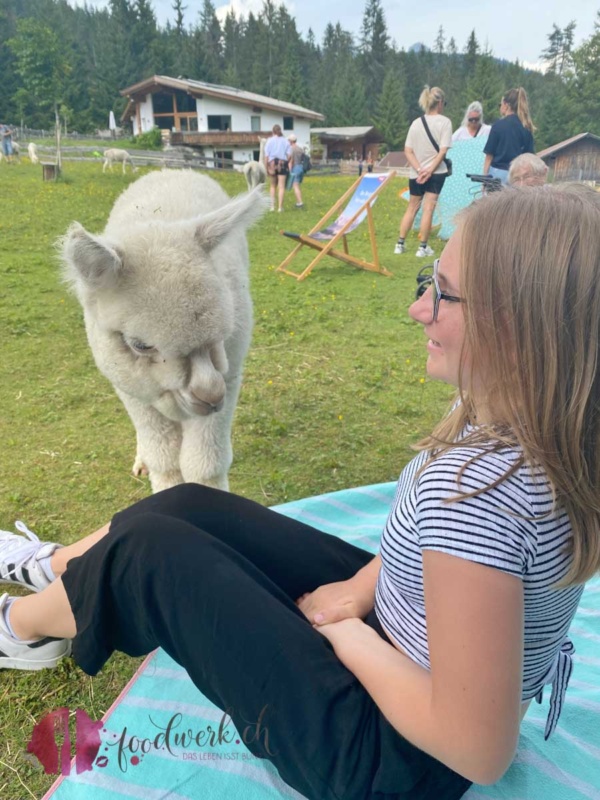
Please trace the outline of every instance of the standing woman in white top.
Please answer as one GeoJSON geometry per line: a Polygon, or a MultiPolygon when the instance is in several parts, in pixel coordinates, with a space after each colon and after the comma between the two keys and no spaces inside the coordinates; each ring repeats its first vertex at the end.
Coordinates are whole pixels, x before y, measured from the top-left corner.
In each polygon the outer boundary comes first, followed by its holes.
{"type": "Polygon", "coordinates": [[[278,199],[278,211],[282,213],[286,181],[289,172],[289,160],[291,152],[290,142],[283,136],[281,125],[275,124],[272,129],[272,135],[267,141],[265,147],[265,167],[270,181],[271,211],[275,211],[275,195],[277,189],[278,199]]]}
{"type": "Polygon", "coordinates": [[[490,125],[484,124],[483,109],[480,101],[474,101],[468,106],[460,127],[456,130],[452,136],[452,142],[467,140],[478,137],[483,137],[488,136],[491,129],[490,125]]]}
{"type": "Polygon", "coordinates": [[[399,238],[395,247],[394,254],[401,254],[406,251],[405,240],[423,200],[423,210],[420,228],[420,245],[416,254],[420,258],[434,255],[433,249],[428,246],[428,239],[431,229],[434,210],[448,172],[444,159],[452,143],[452,125],[450,119],[442,115],[445,105],[445,94],[439,87],[430,88],[426,85],[419,99],[419,105],[424,112],[423,116],[414,120],[409,129],[405,145],[405,154],[410,166],[409,187],[410,195],[409,204],[400,224],[399,238]],[[424,121],[439,149],[434,146],[427,132],[424,121]]]}

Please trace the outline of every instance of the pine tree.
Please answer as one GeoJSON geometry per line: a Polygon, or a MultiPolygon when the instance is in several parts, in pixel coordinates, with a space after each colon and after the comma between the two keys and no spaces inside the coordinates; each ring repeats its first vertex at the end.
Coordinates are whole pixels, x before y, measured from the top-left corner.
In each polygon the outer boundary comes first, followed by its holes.
{"type": "Polygon", "coordinates": [[[569,93],[573,100],[573,106],[574,125],[578,132],[590,132],[600,135],[600,12],[598,12],[593,35],[583,43],[580,47],[573,51],[574,74],[569,83],[569,93]]]}
{"type": "Polygon", "coordinates": [[[333,126],[354,126],[369,125],[369,120],[365,113],[366,99],[366,93],[363,76],[356,62],[351,60],[345,69],[339,73],[334,84],[330,110],[326,117],[327,124],[333,126]]]}
{"type": "Polygon", "coordinates": [[[369,92],[367,96],[367,112],[370,116],[374,110],[383,85],[386,59],[389,47],[389,39],[383,10],[381,6],[381,0],[367,0],[362,22],[360,43],[361,63],[364,73],[366,83],[369,87],[369,92]]]}
{"type": "Polygon", "coordinates": [[[481,51],[476,35],[475,30],[473,29],[466,44],[464,52],[463,64],[465,75],[467,79],[473,74],[476,66],[478,57],[481,51]]]}
{"type": "Polygon", "coordinates": [[[503,91],[503,85],[490,50],[487,50],[478,57],[475,69],[467,84],[466,95],[471,98],[470,102],[477,100],[483,105],[484,119],[491,120],[497,116],[498,103],[503,91]]]}
{"type": "Polygon", "coordinates": [[[388,150],[399,150],[403,147],[408,128],[408,119],[404,97],[405,83],[404,75],[396,68],[390,68],[386,73],[381,94],[378,101],[376,113],[373,119],[373,123],[383,135],[388,150]]]}

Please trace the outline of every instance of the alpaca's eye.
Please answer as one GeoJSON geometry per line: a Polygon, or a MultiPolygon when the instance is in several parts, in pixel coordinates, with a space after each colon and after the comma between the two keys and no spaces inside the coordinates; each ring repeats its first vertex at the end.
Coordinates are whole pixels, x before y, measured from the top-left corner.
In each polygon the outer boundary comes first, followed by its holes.
{"type": "Polygon", "coordinates": [[[141,341],[142,340],[133,339],[126,342],[134,352],[145,355],[150,354],[156,352],[156,348],[154,346],[148,345],[141,341]]]}

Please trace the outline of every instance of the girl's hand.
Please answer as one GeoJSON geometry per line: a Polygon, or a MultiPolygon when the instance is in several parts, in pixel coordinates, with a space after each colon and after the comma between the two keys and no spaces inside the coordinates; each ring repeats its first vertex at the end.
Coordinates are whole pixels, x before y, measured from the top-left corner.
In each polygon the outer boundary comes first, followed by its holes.
{"type": "Polygon", "coordinates": [[[382,643],[381,639],[375,631],[361,620],[356,618],[348,618],[334,623],[312,626],[330,642],[337,656],[344,665],[351,669],[350,664],[357,653],[370,651],[376,642],[382,643]]]}
{"type": "Polygon", "coordinates": [[[296,604],[311,623],[318,626],[352,618],[363,619],[373,607],[373,596],[357,590],[352,578],[350,580],[323,585],[312,592],[304,594],[296,600],[296,604]]]}

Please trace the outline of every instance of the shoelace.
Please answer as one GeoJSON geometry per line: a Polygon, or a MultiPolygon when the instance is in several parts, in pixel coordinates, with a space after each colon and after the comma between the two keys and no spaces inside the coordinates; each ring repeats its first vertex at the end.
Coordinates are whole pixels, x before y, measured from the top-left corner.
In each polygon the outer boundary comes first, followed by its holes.
{"type": "Polygon", "coordinates": [[[4,541],[0,540],[0,558],[5,559],[9,556],[15,569],[26,563],[37,551],[41,543],[38,536],[34,533],[21,521],[17,520],[14,527],[28,538],[21,541],[11,538],[9,538],[4,541]]]}

